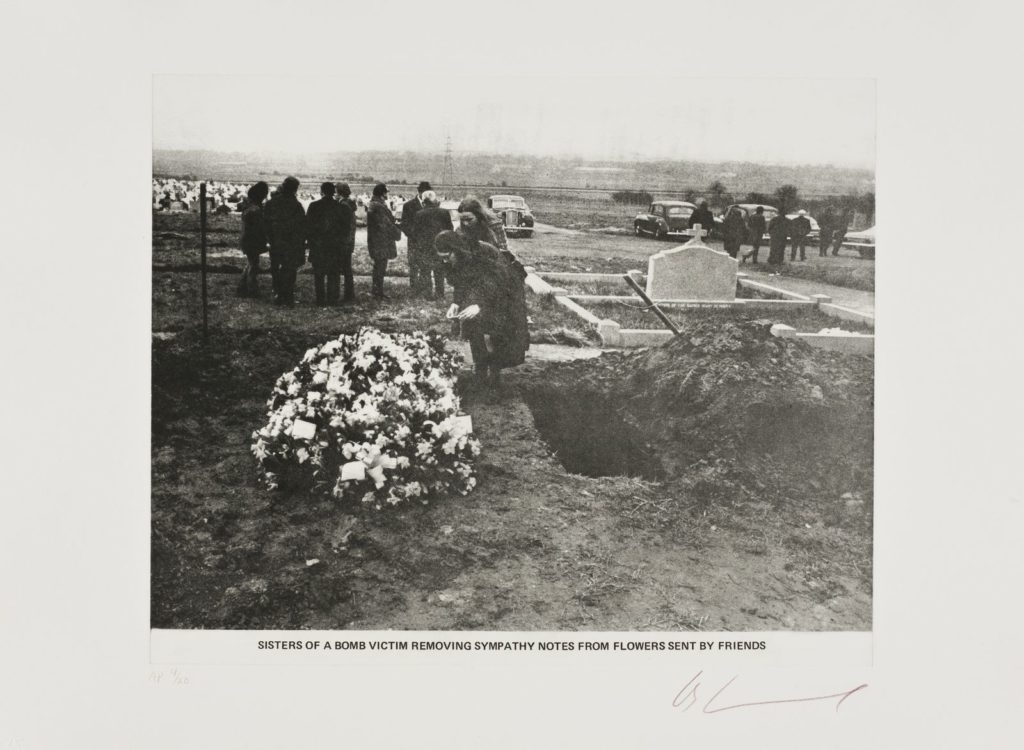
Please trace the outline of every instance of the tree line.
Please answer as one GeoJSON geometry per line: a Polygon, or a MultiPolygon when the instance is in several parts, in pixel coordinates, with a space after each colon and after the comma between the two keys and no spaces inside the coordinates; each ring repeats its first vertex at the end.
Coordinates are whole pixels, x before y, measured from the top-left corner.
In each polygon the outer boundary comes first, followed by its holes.
{"type": "MultiPolygon", "coordinates": [[[[707,200],[711,208],[721,210],[734,203],[749,203],[775,206],[783,213],[790,213],[802,207],[814,213],[830,205],[841,210],[847,209],[866,215],[869,221],[873,223],[875,211],[875,192],[857,193],[827,196],[801,197],[798,187],[790,184],[782,185],[772,193],[749,192],[741,196],[733,195],[721,181],[716,180],[703,191],[691,188],[682,191],[680,199],[692,203],[707,200]]],[[[620,190],[612,193],[612,200],[621,204],[641,206],[650,204],[654,199],[651,193],[645,190],[620,190]]]]}

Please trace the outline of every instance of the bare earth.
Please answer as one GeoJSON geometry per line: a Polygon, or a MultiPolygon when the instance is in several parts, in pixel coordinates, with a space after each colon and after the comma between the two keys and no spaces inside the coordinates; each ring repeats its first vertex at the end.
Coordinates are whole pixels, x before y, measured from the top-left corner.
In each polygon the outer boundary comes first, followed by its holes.
{"type": "MultiPolygon", "coordinates": [[[[672,466],[668,475],[590,477],[568,472],[538,431],[538,395],[547,385],[580,383],[622,394],[635,383],[618,379],[626,365],[596,366],[608,356],[592,348],[534,344],[529,362],[509,374],[499,397],[476,392],[467,376],[463,400],[485,449],[478,463],[480,484],[472,494],[383,512],[312,498],[270,493],[256,482],[249,434],[261,424],[273,379],[296,363],[306,348],[367,323],[389,330],[443,329],[442,304],[414,304],[401,297],[378,309],[365,301],[350,311],[323,311],[308,304],[310,277],[300,276],[300,306],[289,311],[233,297],[234,267],[241,267],[231,223],[220,233],[223,273],[211,275],[211,340],[201,343],[194,263],[198,232],[184,222],[157,216],[154,228],[152,626],[172,628],[252,628],[506,630],[865,630],[871,628],[871,447],[836,466],[819,468],[821,455],[813,445],[746,464],[733,462],[732,444],[706,448],[709,462],[672,466]],[[713,487],[702,479],[712,470],[724,479],[713,487]]],[[[632,237],[558,230],[513,242],[526,263],[553,270],[629,270],[666,245],[632,237]]],[[[808,372],[805,390],[823,383],[825,405],[870,397],[871,382],[852,382],[872,364],[797,352],[796,362],[808,372]]],[[[821,451],[845,444],[841,433],[821,451]]],[[[550,329],[564,322],[544,316],[543,325],[550,329]]],[[[858,422],[856,441],[861,446],[865,425],[858,422]]],[[[672,444],[661,431],[659,451],[672,444]]],[[[832,431],[842,433],[847,423],[836,421],[832,431]]]]}

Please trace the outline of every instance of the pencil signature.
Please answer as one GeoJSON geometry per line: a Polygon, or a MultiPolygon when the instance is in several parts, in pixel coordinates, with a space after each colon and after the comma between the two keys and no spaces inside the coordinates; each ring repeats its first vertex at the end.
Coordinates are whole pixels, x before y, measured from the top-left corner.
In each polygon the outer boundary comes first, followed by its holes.
{"type": "MultiPolygon", "coordinates": [[[[752,701],[733,704],[712,706],[733,683],[738,679],[739,675],[735,675],[729,680],[703,704],[702,712],[706,714],[714,714],[741,708],[778,704],[801,703],[836,700],[835,708],[837,712],[842,704],[852,695],[868,687],[866,683],[857,686],[851,689],[831,694],[805,697],[752,701]]],[[[689,710],[700,701],[699,690],[703,683],[699,681],[703,673],[702,669],[681,688],[672,700],[672,707],[685,712],[689,710]]]]}

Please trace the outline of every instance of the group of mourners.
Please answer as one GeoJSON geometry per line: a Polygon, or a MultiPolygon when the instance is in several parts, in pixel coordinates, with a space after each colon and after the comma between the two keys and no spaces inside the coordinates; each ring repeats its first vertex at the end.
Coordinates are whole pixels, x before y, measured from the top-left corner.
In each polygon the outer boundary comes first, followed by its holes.
{"type": "MultiPolygon", "coordinates": [[[[731,256],[745,262],[749,257],[753,264],[757,264],[760,248],[765,234],[769,234],[769,252],[767,263],[771,265],[780,265],[784,263],[786,246],[791,243],[790,260],[806,261],[806,251],[812,226],[806,210],[799,210],[792,220],[780,212],[767,221],[764,206],[758,206],[748,219],[740,208],[733,206],[724,218],[721,229],[724,242],[724,249],[731,256]],[[745,243],[753,247],[749,253],[742,253],[741,248],[745,243]]],[[[836,256],[845,239],[851,216],[851,211],[836,212],[836,208],[829,206],[818,219],[819,229],[819,257],[827,257],[830,246],[832,256],[836,256]]],[[[709,229],[714,219],[704,200],[689,218],[690,229],[698,224],[709,229]]]]}
{"type": "MultiPolygon", "coordinates": [[[[417,196],[403,205],[400,223],[395,217],[388,202],[388,187],[381,182],[374,186],[367,208],[367,247],[372,263],[371,295],[377,300],[386,300],[384,281],[389,261],[398,258],[397,245],[403,234],[407,237],[409,281],[413,295],[442,300],[448,282],[453,287],[453,302],[445,316],[469,343],[478,377],[488,384],[497,385],[501,369],[523,363],[530,342],[524,289],[525,269],[510,251],[501,220],[489,212],[477,198],[468,195],[458,206],[459,226],[455,228],[449,211],[440,207],[440,200],[427,181],[419,184],[417,196]]],[[[288,176],[269,199],[270,187],[260,181],[247,190],[248,204],[242,214],[241,248],[247,260],[237,293],[254,298],[259,292],[260,255],[269,251],[275,305],[294,307],[297,271],[305,265],[307,246],[312,267],[316,305],[344,305],[355,300],[352,264],[356,233],[355,204],[348,184],[322,183],[319,198],[305,210],[298,198],[299,180],[288,176]]]]}

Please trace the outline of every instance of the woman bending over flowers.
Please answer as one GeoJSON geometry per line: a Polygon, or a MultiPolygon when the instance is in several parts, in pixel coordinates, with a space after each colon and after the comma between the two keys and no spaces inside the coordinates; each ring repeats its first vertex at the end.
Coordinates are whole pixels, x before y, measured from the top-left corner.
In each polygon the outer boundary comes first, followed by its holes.
{"type": "Polygon", "coordinates": [[[448,316],[461,321],[463,337],[469,340],[473,359],[478,378],[495,386],[500,383],[500,369],[523,363],[529,344],[529,334],[523,285],[524,272],[521,265],[508,253],[502,253],[490,243],[470,238],[450,230],[436,236],[434,247],[440,261],[445,265],[446,275],[454,287],[454,303],[448,311],[448,316]]]}

